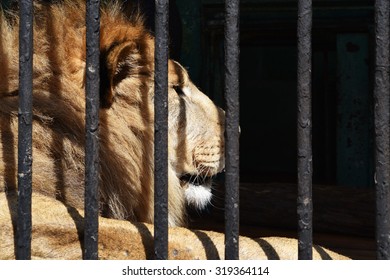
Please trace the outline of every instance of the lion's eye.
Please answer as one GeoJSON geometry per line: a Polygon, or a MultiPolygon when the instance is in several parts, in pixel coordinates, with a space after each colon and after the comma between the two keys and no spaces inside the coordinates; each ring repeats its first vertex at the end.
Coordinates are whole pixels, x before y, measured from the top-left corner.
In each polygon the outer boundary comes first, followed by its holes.
{"type": "Polygon", "coordinates": [[[180,86],[175,86],[173,87],[176,92],[179,96],[181,95],[185,95],[185,94],[183,90],[180,86]]]}

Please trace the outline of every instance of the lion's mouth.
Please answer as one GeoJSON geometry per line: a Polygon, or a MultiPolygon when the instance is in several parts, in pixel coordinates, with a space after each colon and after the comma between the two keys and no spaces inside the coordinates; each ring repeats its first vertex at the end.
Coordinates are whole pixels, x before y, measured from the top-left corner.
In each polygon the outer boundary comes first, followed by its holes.
{"type": "Polygon", "coordinates": [[[212,179],[211,177],[189,174],[185,174],[180,177],[181,184],[185,189],[185,197],[188,204],[195,207],[199,209],[203,209],[210,203],[212,195],[211,191],[212,183],[212,179]]]}
{"type": "Polygon", "coordinates": [[[210,186],[211,188],[212,177],[203,176],[190,174],[185,174],[180,177],[180,181],[182,182],[182,185],[189,184],[196,186],[210,186]]]}

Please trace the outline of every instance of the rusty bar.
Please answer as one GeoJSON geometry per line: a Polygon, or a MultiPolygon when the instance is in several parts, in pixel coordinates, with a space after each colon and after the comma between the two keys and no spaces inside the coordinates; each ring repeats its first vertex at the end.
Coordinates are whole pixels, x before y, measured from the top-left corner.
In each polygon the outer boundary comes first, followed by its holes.
{"type": "Polygon", "coordinates": [[[84,254],[82,258],[92,260],[98,259],[98,226],[99,204],[99,195],[98,191],[99,183],[99,143],[98,139],[99,127],[99,88],[100,79],[99,75],[100,23],[100,0],[87,0],[86,11],[86,124],[85,169],[85,218],[84,241],[84,254]]]}
{"type": "Polygon", "coordinates": [[[31,206],[32,184],[32,116],[33,64],[33,0],[26,0],[19,3],[20,7],[19,42],[19,101],[18,124],[18,208],[17,231],[17,241],[16,258],[22,260],[31,259],[31,233],[32,227],[31,206]]]}
{"type": "Polygon", "coordinates": [[[378,259],[386,260],[390,259],[390,161],[390,136],[389,132],[390,120],[389,116],[390,112],[390,105],[389,92],[390,88],[389,79],[389,0],[376,0],[375,5],[375,76],[374,92],[375,104],[374,115],[375,113],[375,175],[376,197],[376,232],[377,254],[378,259]]]}
{"type": "Polygon", "coordinates": [[[168,32],[169,4],[169,0],[155,0],[155,80],[155,95],[154,99],[155,113],[155,138],[154,163],[155,167],[154,182],[155,187],[154,202],[154,243],[155,259],[160,260],[165,260],[168,256],[168,32]]]}
{"type": "Polygon", "coordinates": [[[225,259],[234,260],[239,259],[239,0],[227,0],[225,3],[225,11],[226,15],[225,24],[225,88],[226,110],[226,124],[225,145],[226,163],[225,186],[226,189],[225,194],[225,259]]]}
{"type": "Polygon", "coordinates": [[[298,259],[312,259],[312,214],[313,210],[312,199],[312,128],[312,112],[311,102],[312,98],[311,89],[311,64],[312,50],[311,46],[312,16],[312,0],[298,0],[298,14],[297,31],[298,43],[297,88],[298,100],[297,133],[298,149],[297,153],[298,161],[298,193],[297,202],[298,224],[298,259]]]}

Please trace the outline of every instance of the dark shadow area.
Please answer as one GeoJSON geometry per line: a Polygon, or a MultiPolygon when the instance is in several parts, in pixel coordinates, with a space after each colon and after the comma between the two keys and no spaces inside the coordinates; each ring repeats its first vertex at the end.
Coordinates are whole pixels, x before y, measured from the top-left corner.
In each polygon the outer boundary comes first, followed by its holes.
{"type": "Polygon", "coordinates": [[[319,254],[322,260],[330,260],[332,259],[328,253],[322,248],[320,246],[314,245],[313,248],[313,250],[317,251],[319,254]]]}
{"type": "Polygon", "coordinates": [[[280,260],[280,257],[276,251],[272,246],[272,245],[263,239],[257,239],[253,240],[256,241],[262,249],[265,254],[266,254],[267,258],[267,259],[272,260],[280,260]]]}
{"type": "Polygon", "coordinates": [[[11,117],[3,115],[3,112],[1,112],[2,116],[0,120],[1,138],[2,145],[3,149],[3,157],[5,168],[4,173],[4,180],[5,192],[12,221],[12,225],[14,234],[15,254],[16,256],[17,232],[17,210],[16,212],[18,197],[17,193],[16,170],[17,169],[16,162],[16,158],[15,151],[13,147],[15,139],[10,127],[11,117]],[[8,145],[12,145],[10,149],[5,149],[8,145]]]}
{"type": "Polygon", "coordinates": [[[220,257],[217,249],[211,238],[205,233],[201,231],[195,230],[193,230],[193,232],[198,238],[201,242],[205,250],[207,260],[218,260],[222,259],[220,257]]]}
{"type": "Polygon", "coordinates": [[[137,229],[142,239],[142,243],[145,250],[146,259],[149,260],[153,260],[154,258],[154,239],[152,234],[149,230],[144,224],[140,223],[133,223],[133,224],[137,229]]]}

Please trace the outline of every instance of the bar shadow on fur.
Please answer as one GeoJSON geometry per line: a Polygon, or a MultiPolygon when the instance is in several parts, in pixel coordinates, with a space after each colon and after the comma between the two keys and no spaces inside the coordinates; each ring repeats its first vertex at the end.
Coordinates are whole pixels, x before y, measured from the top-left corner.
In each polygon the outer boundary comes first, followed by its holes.
{"type": "Polygon", "coordinates": [[[197,230],[192,230],[193,232],[201,242],[205,250],[207,260],[220,260],[221,258],[218,251],[216,246],[210,237],[205,233],[201,231],[197,230]]]}

